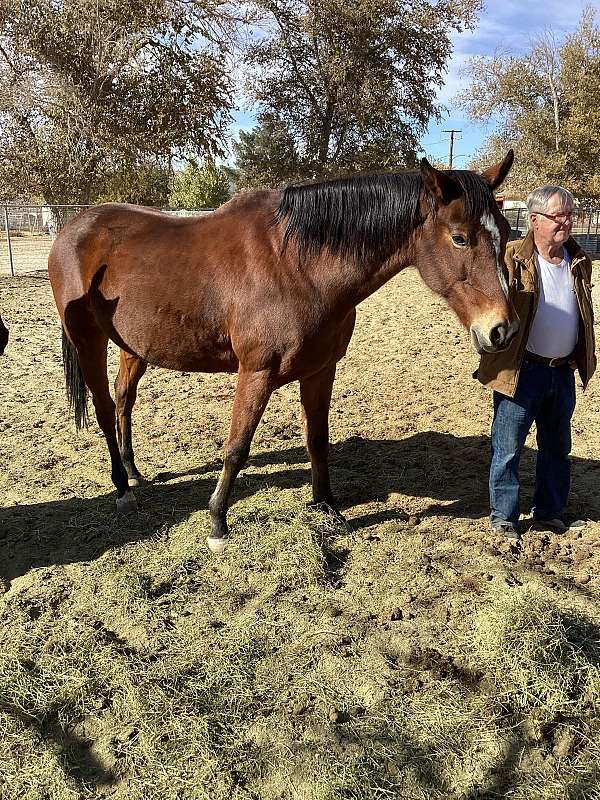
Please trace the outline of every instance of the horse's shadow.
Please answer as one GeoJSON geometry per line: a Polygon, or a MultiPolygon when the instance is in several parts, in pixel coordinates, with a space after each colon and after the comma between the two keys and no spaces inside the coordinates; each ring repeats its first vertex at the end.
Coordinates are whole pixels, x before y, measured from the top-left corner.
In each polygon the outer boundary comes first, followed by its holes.
{"type": "MultiPolygon", "coordinates": [[[[401,495],[426,499],[420,515],[439,515],[473,519],[486,517],[488,512],[489,437],[485,436],[458,437],[438,432],[423,432],[400,440],[374,440],[355,437],[332,445],[330,460],[334,490],[353,527],[358,529],[396,518],[401,511],[401,495]],[[364,514],[353,514],[351,509],[364,504],[377,505],[364,514]]],[[[185,520],[195,511],[207,508],[221,462],[216,460],[185,472],[159,474],[138,492],[140,514],[118,518],[114,512],[114,491],[91,499],[71,498],[34,504],[0,508],[0,577],[11,580],[32,568],[91,560],[110,549],[148,538],[161,529],[169,528],[185,520]]],[[[265,486],[284,488],[307,487],[306,496],[309,501],[310,472],[304,447],[296,446],[278,450],[259,451],[250,457],[248,470],[237,480],[232,502],[252,495],[265,486]]],[[[600,460],[573,458],[573,511],[592,519],[600,519],[600,503],[596,490],[599,477],[600,460]]],[[[532,490],[535,466],[535,451],[526,448],[522,462],[523,505],[525,509],[532,490]]]]}
{"type": "MultiPolygon", "coordinates": [[[[352,518],[353,527],[364,527],[398,517],[398,504],[388,502],[391,495],[399,494],[436,500],[423,509],[423,515],[441,515],[475,519],[488,515],[489,436],[458,437],[451,434],[430,431],[422,432],[401,440],[377,440],[354,437],[332,445],[330,451],[330,462],[334,494],[343,510],[370,503],[387,503],[390,507],[352,518]]],[[[246,475],[246,481],[258,481],[278,486],[300,486],[310,484],[310,472],[304,447],[293,447],[279,450],[258,452],[250,457],[248,464],[261,468],[277,465],[286,465],[287,469],[263,475],[246,475]],[[293,466],[303,464],[300,470],[293,466]]],[[[600,499],[596,498],[600,467],[600,460],[572,457],[572,509],[590,519],[600,519],[600,499]]],[[[525,447],[521,462],[522,505],[525,511],[532,497],[535,478],[536,449],[525,447]]],[[[188,475],[202,475],[208,471],[220,469],[221,461],[216,461],[184,473],[165,472],[156,475],[154,484],[188,475]]]]}

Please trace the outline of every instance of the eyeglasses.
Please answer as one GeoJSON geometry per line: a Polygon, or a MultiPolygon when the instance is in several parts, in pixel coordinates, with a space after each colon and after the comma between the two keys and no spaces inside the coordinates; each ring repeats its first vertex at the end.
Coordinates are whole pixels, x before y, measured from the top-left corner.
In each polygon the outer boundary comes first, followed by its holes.
{"type": "Polygon", "coordinates": [[[573,212],[563,212],[553,215],[547,214],[539,211],[531,212],[532,216],[534,214],[542,216],[551,220],[556,223],[562,224],[567,221],[571,221],[573,216],[573,212]]]}

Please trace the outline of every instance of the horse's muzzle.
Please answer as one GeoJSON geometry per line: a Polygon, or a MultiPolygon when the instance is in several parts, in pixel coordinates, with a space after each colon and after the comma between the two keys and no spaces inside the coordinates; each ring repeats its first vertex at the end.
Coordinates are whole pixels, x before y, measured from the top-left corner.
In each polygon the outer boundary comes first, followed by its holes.
{"type": "Polygon", "coordinates": [[[5,326],[4,326],[0,320],[0,355],[2,355],[8,342],[9,337],[9,333],[5,326]]]}
{"type": "Polygon", "coordinates": [[[475,350],[480,354],[484,352],[493,353],[507,349],[519,329],[520,324],[518,319],[514,319],[511,323],[505,320],[496,323],[486,330],[480,324],[473,324],[470,328],[471,341],[475,350]]]}

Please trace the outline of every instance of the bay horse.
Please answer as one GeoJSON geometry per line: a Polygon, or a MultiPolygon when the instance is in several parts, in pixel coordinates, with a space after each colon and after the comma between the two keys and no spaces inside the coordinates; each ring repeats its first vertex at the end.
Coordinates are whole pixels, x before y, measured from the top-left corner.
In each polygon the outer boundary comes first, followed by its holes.
{"type": "Polygon", "coordinates": [[[140,482],[132,448],[131,417],[139,381],[149,364],[182,371],[238,372],[222,472],[209,503],[211,530],[206,542],[213,552],[222,552],[228,535],[226,514],[233,483],[248,456],[252,438],[273,390],[292,381],[299,380],[305,440],[311,463],[313,503],[345,524],[332,495],[328,464],[328,415],[337,362],[344,356],[355,325],[356,306],[402,269],[414,264],[426,284],[446,301],[470,333],[475,350],[493,352],[507,347],[520,324],[509,298],[503,256],[510,229],[494,199],[493,191],[502,183],[513,162],[512,150],[504,160],[482,173],[436,170],[423,158],[418,171],[364,175],[239,194],[209,215],[180,219],[152,209],[111,203],[88,209],[69,222],[56,238],[49,256],[49,276],[63,328],[63,351],[67,392],[78,428],[85,424],[87,390],[91,392],[97,420],[107,442],[119,511],[138,507],[131,488],[140,482]],[[107,379],[107,344],[110,339],[121,349],[120,366],[115,385],[117,415],[107,379]]]}
{"type": "Polygon", "coordinates": [[[9,330],[5,327],[2,318],[0,314],[0,355],[3,355],[5,349],[8,342],[9,336],[9,330]]]}

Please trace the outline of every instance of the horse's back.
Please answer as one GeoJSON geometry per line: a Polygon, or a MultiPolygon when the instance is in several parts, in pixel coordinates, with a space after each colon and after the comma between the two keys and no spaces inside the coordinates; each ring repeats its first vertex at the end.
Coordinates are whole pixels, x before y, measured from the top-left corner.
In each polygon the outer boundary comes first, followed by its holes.
{"type": "Polygon", "coordinates": [[[201,222],[203,218],[199,216],[189,217],[180,217],[152,208],[127,204],[105,203],[85,210],[69,221],[58,235],[51,250],[50,256],[54,262],[57,256],[65,255],[70,250],[77,250],[84,256],[84,246],[93,246],[103,239],[124,242],[138,234],[152,230],[161,230],[182,229],[201,222]]]}
{"type": "Polygon", "coordinates": [[[142,206],[114,203],[107,203],[87,209],[69,221],[57,236],[49,255],[48,266],[51,283],[59,289],[67,283],[78,296],[87,292],[99,269],[108,267],[123,274],[137,264],[143,263],[146,270],[172,271],[177,264],[183,264],[202,253],[214,260],[233,246],[245,247],[244,240],[252,237],[259,238],[266,236],[274,206],[274,192],[259,191],[238,195],[213,212],[203,215],[179,216],[142,206]]]}
{"type": "Polygon", "coordinates": [[[161,236],[175,235],[184,237],[200,231],[236,224],[242,217],[248,225],[254,217],[272,217],[279,193],[265,190],[238,194],[214,211],[190,216],[181,216],[145,206],[117,203],[106,203],[86,209],[68,222],[58,235],[51,250],[51,257],[54,262],[57,256],[74,249],[82,252],[86,244],[91,245],[97,244],[98,240],[107,239],[120,243],[130,241],[140,235],[152,234],[152,241],[159,240],[161,236]]]}
{"type": "Polygon", "coordinates": [[[213,211],[190,215],[180,215],[151,207],[124,203],[104,203],[84,210],[68,222],[57,237],[57,241],[63,236],[72,236],[78,233],[93,233],[105,227],[122,224],[136,227],[157,226],[161,228],[182,230],[207,224],[212,219],[223,220],[230,216],[256,214],[266,210],[272,211],[279,198],[279,192],[271,190],[256,190],[236,194],[229,200],[213,211]]]}

